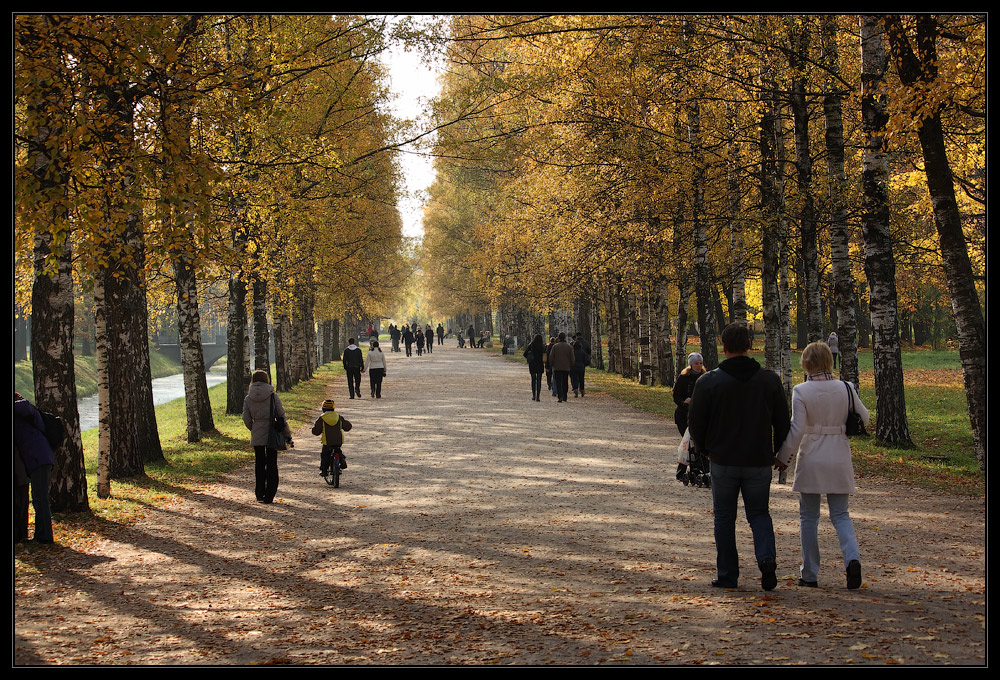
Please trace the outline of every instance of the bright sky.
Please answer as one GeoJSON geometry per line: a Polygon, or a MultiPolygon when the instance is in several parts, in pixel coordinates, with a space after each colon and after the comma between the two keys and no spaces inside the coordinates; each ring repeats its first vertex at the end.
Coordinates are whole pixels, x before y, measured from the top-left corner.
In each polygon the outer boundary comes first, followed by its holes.
{"type": "MultiPolygon", "coordinates": [[[[407,51],[400,45],[394,45],[386,58],[393,90],[397,96],[394,107],[398,116],[405,119],[416,119],[425,111],[427,102],[438,93],[437,71],[421,61],[419,54],[407,51]]],[[[431,158],[419,155],[404,147],[400,160],[404,176],[407,195],[398,206],[403,222],[403,234],[408,237],[422,236],[423,193],[434,180],[433,162],[431,158]]]]}

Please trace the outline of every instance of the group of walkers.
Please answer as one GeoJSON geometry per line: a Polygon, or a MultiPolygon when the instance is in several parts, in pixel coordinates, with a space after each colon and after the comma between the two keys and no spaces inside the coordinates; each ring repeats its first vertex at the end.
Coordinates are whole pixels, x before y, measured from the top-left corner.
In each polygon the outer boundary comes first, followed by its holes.
{"type": "Polygon", "coordinates": [[[425,349],[428,354],[432,353],[435,342],[435,332],[437,337],[437,344],[442,345],[446,334],[443,326],[439,323],[435,330],[429,322],[424,329],[416,322],[412,327],[408,324],[404,324],[402,329],[390,323],[389,330],[392,352],[399,352],[401,343],[405,349],[406,356],[410,357],[413,353],[413,347],[416,346],[417,356],[423,355],[425,349]]]}
{"type": "MultiPolygon", "coordinates": [[[[848,589],[860,588],[862,576],[858,542],[848,508],[849,495],[856,492],[847,423],[852,415],[867,426],[870,416],[853,384],[833,378],[835,355],[827,342],[812,342],[801,355],[806,380],[793,389],[791,416],[779,377],[750,357],[751,337],[747,326],[731,324],[720,334],[725,358],[714,371],[705,371],[703,356],[692,352],[673,389],[677,429],[690,440],[690,448],[710,461],[716,552],[716,576],[710,584],[715,587],[736,588],[740,573],[735,527],[738,499],[742,497],[763,589],[772,590],[777,586],[775,537],[768,502],[773,469],[785,470],[797,456],[793,490],[799,494],[801,557],[799,586],[818,587],[819,578],[818,524],[822,494],[826,495],[831,521],[838,535],[848,589]]],[[[532,401],[541,401],[543,374],[550,393],[564,404],[571,387],[576,398],[585,396],[585,373],[590,361],[590,345],[579,332],[569,340],[563,331],[545,343],[538,333],[523,351],[531,378],[532,401]]],[[[281,403],[274,393],[265,370],[255,372],[243,411],[256,457],[256,496],[261,503],[270,503],[277,487],[276,453],[269,437],[276,420],[289,446],[293,446],[281,403]]],[[[381,398],[381,385],[386,369],[385,356],[375,339],[366,359],[352,338],[342,355],[351,399],[361,398],[360,374],[368,371],[372,398],[381,398]]],[[[325,477],[333,460],[346,468],[341,446],[350,424],[335,412],[333,401],[327,399],[312,432],[322,436],[321,472],[325,477]]],[[[426,334],[417,325],[414,335],[435,336],[428,323],[426,334]]],[[[677,475],[681,474],[688,461],[680,461],[677,475]]],[[[403,343],[411,328],[404,326],[403,343]]]]}
{"type": "Polygon", "coordinates": [[[542,375],[545,376],[548,391],[557,399],[557,403],[567,402],[570,386],[575,397],[585,397],[585,369],[590,363],[591,346],[578,331],[571,340],[567,340],[566,332],[561,332],[556,336],[550,337],[548,344],[543,344],[543,337],[537,333],[523,352],[531,377],[532,401],[540,401],[542,375]]]}
{"type": "MultiPolygon", "coordinates": [[[[801,556],[799,586],[818,587],[819,562],[818,531],[821,497],[825,493],[832,523],[838,535],[848,589],[860,588],[862,581],[859,547],[848,509],[849,494],[856,493],[847,424],[852,415],[867,425],[870,417],[853,384],[833,378],[836,353],[827,342],[814,342],[807,346],[800,357],[806,380],[793,388],[791,416],[779,377],[748,356],[751,340],[747,326],[732,323],[721,332],[725,359],[716,370],[705,372],[702,355],[693,352],[674,386],[675,418],[679,431],[690,437],[690,447],[710,461],[717,563],[717,574],[712,587],[737,588],[739,569],[735,532],[738,498],[742,496],[763,588],[770,591],[777,586],[775,538],[769,508],[769,492],[773,469],[785,470],[797,456],[793,491],[799,493],[801,556]]],[[[677,475],[679,480],[693,458],[679,461],[677,475]]]]}

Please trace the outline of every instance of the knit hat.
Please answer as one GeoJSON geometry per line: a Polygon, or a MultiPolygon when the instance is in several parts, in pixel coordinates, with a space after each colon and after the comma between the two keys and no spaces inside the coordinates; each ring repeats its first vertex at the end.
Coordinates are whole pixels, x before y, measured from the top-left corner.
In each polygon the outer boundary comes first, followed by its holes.
{"type": "Polygon", "coordinates": [[[322,410],[327,411],[331,411],[335,410],[335,403],[333,399],[326,399],[322,404],[322,410]]]}
{"type": "Polygon", "coordinates": [[[702,355],[696,352],[693,352],[689,354],[687,362],[688,366],[692,366],[695,361],[704,361],[702,355]]]}

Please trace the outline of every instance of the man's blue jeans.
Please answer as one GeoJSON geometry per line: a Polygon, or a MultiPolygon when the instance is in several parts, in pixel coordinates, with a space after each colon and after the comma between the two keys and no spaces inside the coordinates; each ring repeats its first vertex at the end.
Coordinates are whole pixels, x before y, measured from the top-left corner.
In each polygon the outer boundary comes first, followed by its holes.
{"type": "Polygon", "coordinates": [[[714,527],[717,552],[717,578],[721,583],[736,587],[739,575],[739,563],[735,532],[738,497],[742,494],[746,517],[752,532],[756,559],[758,563],[765,558],[775,558],[776,554],[772,520],[769,511],[769,492],[772,475],[771,467],[750,467],[723,465],[713,462],[711,469],[711,486],[713,495],[714,527]]]}

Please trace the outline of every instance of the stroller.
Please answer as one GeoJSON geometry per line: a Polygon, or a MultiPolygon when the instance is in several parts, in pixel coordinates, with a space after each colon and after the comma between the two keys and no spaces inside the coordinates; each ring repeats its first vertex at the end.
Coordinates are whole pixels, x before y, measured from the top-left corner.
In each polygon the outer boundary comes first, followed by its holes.
{"type": "Polygon", "coordinates": [[[701,452],[690,439],[690,433],[686,430],[678,451],[678,463],[687,466],[686,471],[679,471],[677,477],[686,486],[711,487],[710,464],[708,456],[701,452]]]}

